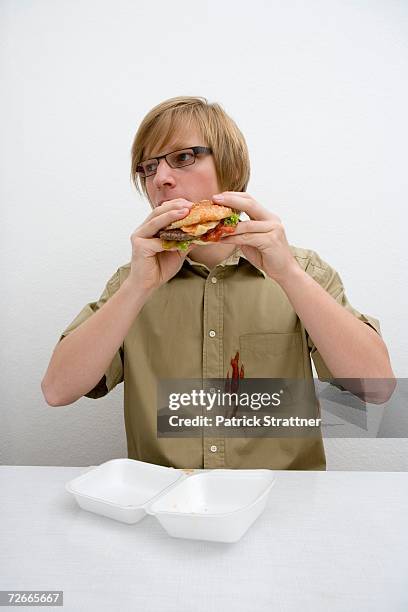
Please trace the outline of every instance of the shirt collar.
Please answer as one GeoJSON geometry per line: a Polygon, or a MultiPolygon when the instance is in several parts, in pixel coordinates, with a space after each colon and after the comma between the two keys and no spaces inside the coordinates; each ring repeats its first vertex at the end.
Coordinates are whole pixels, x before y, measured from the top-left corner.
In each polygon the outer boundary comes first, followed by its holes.
{"type": "MultiPolygon", "coordinates": [[[[238,246],[233,253],[217,265],[224,266],[231,265],[238,265],[239,260],[241,257],[247,261],[256,269],[262,274],[265,279],[268,275],[260,268],[251,263],[244,255],[238,246]]],[[[210,272],[210,270],[205,264],[191,260],[187,255],[185,259],[192,265],[195,266],[201,266],[210,272]]]]}

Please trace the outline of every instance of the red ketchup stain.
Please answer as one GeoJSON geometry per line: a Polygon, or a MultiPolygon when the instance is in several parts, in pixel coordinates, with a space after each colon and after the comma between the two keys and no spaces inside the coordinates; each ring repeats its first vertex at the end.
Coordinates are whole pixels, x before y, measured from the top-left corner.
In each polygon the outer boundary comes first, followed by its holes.
{"type": "MultiPolygon", "coordinates": [[[[225,393],[237,393],[239,389],[239,381],[244,378],[244,365],[239,366],[239,353],[237,350],[235,357],[231,358],[230,363],[232,370],[231,379],[230,376],[230,370],[228,369],[226,377],[225,386],[225,393]]],[[[234,405],[232,412],[232,417],[236,414],[238,406],[234,405]]]]}

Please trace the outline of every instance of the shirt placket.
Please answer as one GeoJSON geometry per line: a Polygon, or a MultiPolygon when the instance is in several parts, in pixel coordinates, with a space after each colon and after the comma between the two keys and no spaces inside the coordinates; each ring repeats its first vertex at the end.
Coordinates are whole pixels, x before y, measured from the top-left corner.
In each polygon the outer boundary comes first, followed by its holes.
{"type": "MultiPolygon", "coordinates": [[[[223,317],[224,295],[224,276],[225,268],[219,265],[210,272],[206,280],[204,291],[203,342],[203,379],[223,378],[223,317]]],[[[203,429],[203,447],[204,469],[225,468],[225,437],[220,435],[213,436],[206,435],[203,429]]],[[[206,389],[214,393],[215,389],[206,389]]]]}

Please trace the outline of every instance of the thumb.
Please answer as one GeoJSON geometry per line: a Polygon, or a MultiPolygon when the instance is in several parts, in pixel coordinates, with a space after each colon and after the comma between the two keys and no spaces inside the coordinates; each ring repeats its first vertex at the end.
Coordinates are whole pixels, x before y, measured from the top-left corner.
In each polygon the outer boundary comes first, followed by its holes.
{"type": "Polygon", "coordinates": [[[183,251],[182,251],[178,249],[177,252],[179,255],[182,261],[184,261],[194,247],[196,245],[190,245],[187,250],[183,251]]]}

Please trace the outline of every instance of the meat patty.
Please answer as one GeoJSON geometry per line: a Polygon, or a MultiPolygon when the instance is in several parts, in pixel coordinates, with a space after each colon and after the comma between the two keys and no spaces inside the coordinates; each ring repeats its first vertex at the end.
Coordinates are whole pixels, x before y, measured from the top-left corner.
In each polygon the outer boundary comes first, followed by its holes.
{"type": "Polygon", "coordinates": [[[160,230],[158,233],[158,237],[162,239],[167,240],[182,241],[197,238],[193,235],[189,234],[185,232],[180,229],[175,229],[171,230],[160,230]]]}

